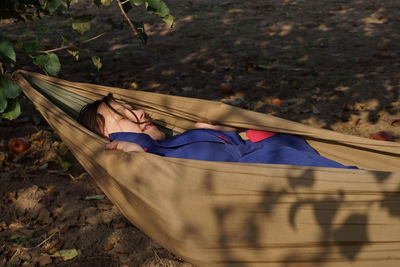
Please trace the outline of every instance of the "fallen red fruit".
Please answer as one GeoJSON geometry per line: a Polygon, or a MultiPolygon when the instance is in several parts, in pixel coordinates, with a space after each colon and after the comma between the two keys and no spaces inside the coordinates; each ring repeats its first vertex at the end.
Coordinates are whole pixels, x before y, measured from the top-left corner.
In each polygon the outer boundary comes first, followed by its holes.
{"type": "Polygon", "coordinates": [[[389,133],[385,131],[378,131],[380,132],[376,132],[373,136],[373,139],[377,140],[390,141],[394,141],[393,136],[389,133]]]}
{"type": "Polygon", "coordinates": [[[278,98],[275,98],[271,100],[271,104],[275,106],[280,107],[282,105],[282,101],[278,98]]]}
{"type": "Polygon", "coordinates": [[[232,92],[232,87],[230,83],[224,82],[220,84],[220,91],[223,93],[227,94],[232,92]]]}
{"type": "Polygon", "coordinates": [[[14,153],[19,154],[23,152],[28,148],[29,144],[29,142],[24,138],[14,138],[10,140],[9,139],[8,145],[9,151],[14,153]]]}

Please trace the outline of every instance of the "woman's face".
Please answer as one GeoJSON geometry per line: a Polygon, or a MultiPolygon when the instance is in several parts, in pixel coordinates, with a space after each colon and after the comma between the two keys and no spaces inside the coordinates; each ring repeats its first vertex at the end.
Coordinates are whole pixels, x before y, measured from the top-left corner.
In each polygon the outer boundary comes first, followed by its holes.
{"type": "Polygon", "coordinates": [[[104,135],[107,136],[112,133],[121,132],[125,132],[144,133],[148,135],[155,140],[161,140],[165,139],[165,134],[158,129],[149,119],[146,114],[143,110],[134,110],[131,106],[113,101],[109,104],[116,110],[121,114],[118,114],[109,107],[103,102],[96,111],[104,117],[104,135]],[[136,116],[136,117],[132,114],[133,112],[136,116]]]}

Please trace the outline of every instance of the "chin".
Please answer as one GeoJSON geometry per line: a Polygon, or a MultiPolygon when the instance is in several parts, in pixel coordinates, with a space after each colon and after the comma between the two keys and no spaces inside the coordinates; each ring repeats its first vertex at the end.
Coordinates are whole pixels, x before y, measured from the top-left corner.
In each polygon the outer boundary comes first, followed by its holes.
{"type": "Polygon", "coordinates": [[[167,137],[166,136],[163,132],[160,132],[156,138],[154,138],[154,140],[159,141],[163,140],[167,137]]]}
{"type": "Polygon", "coordinates": [[[160,141],[165,139],[166,137],[164,133],[164,132],[161,131],[155,127],[154,127],[151,132],[147,133],[153,140],[160,141]]]}

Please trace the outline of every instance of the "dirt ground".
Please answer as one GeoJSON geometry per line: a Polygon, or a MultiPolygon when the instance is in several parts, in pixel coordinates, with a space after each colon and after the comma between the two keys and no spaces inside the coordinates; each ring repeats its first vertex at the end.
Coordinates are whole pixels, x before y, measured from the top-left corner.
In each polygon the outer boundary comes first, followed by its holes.
{"type": "MultiPolygon", "coordinates": [[[[159,20],[138,11],[131,14],[135,19],[144,21],[149,40],[144,47],[126,27],[109,32],[103,37],[85,46],[102,59],[103,66],[98,72],[83,53],[78,63],[66,52],[58,53],[62,66],[59,77],[68,80],[131,88],[137,85],[140,90],[215,100],[315,126],[369,138],[377,131],[384,130],[392,134],[396,142],[400,142],[400,18],[400,2],[392,0],[322,0],[318,1],[294,0],[247,1],[177,0],[165,0],[177,20],[175,26],[171,31],[159,20]],[[227,93],[221,92],[220,83],[229,79],[232,90],[227,93]]],[[[17,120],[0,122],[0,266],[192,266],[164,249],[127,221],[104,195],[30,103],[23,100],[23,113],[17,120]],[[25,137],[30,143],[29,149],[18,155],[9,152],[7,142],[13,137],[25,137]],[[68,261],[56,253],[68,250],[74,257],[68,261]]],[[[73,36],[69,21],[44,19],[40,22],[17,26],[10,24],[0,25],[2,31],[28,38],[31,30],[42,28],[39,38],[59,44],[58,33],[73,36]]],[[[73,8],[78,13],[91,12],[96,14],[93,35],[109,30],[110,26],[104,21],[111,16],[116,24],[125,24],[114,2],[112,8],[89,8],[91,1],[74,1],[73,8]]],[[[25,58],[18,58],[22,68],[40,72],[38,68],[23,64],[25,58]]]]}

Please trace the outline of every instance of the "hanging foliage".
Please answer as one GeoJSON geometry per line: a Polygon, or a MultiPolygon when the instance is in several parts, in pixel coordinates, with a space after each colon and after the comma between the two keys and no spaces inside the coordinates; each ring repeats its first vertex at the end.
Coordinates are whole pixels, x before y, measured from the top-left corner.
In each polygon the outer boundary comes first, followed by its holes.
{"type": "MultiPolygon", "coordinates": [[[[87,53],[94,67],[98,70],[102,67],[101,58],[95,55],[87,49],[83,49],[82,46],[87,43],[102,37],[105,33],[100,34],[94,37],[89,35],[94,16],[89,14],[77,15],[71,13],[70,8],[71,0],[0,0],[0,20],[7,20],[14,23],[38,20],[46,16],[61,16],[70,18],[72,29],[80,33],[80,36],[77,41],[69,40],[61,34],[62,43],[60,47],[48,50],[40,50],[44,46],[38,38],[27,40],[9,38],[5,32],[0,32],[0,121],[2,118],[11,120],[16,118],[20,115],[21,111],[18,98],[21,94],[21,89],[12,81],[11,74],[18,66],[18,54],[25,54],[32,58],[32,63],[40,68],[47,74],[53,76],[57,76],[62,68],[62,65],[56,52],[65,50],[74,57],[77,62],[82,53],[87,53]]],[[[143,23],[132,18],[127,14],[135,7],[144,5],[148,13],[156,15],[160,18],[170,27],[172,27],[174,20],[166,3],[161,0],[93,0],[94,4],[99,7],[102,6],[106,8],[114,2],[120,7],[121,12],[132,31],[139,40],[145,45],[148,38],[143,23]]]]}

